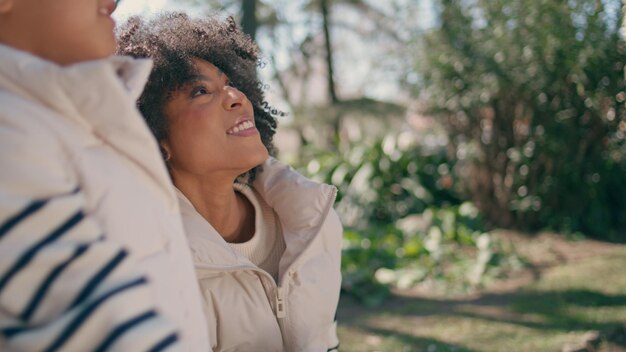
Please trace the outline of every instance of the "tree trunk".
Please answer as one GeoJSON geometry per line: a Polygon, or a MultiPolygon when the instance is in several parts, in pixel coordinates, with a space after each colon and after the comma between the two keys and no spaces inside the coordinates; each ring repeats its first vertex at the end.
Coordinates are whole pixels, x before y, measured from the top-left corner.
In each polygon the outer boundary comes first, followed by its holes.
{"type": "Polygon", "coordinates": [[[330,32],[330,22],[329,13],[328,0],[320,0],[320,4],[323,21],[323,27],[325,43],[326,54],[327,74],[328,92],[330,100],[332,104],[339,102],[336,92],[335,87],[334,76],[333,55],[331,39],[330,32]]]}
{"type": "Polygon", "coordinates": [[[249,35],[255,41],[257,27],[258,25],[256,15],[256,4],[257,0],[242,0],[242,17],[241,24],[243,31],[249,35]]]}

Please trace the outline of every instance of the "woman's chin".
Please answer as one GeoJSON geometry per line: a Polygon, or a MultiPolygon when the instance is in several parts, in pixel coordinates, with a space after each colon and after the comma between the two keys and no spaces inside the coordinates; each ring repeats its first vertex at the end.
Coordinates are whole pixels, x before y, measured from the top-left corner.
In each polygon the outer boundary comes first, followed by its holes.
{"type": "Polygon", "coordinates": [[[263,147],[257,150],[252,154],[250,154],[250,164],[253,165],[249,168],[251,169],[255,167],[260,165],[266,161],[269,156],[267,149],[263,146],[263,147]]]}
{"type": "Polygon", "coordinates": [[[255,155],[254,157],[248,158],[247,159],[242,167],[238,168],[238,175],[242,175],[247,173],[248,172],[261,165],[266,161],[269,156],[269,154],[265,153],[266,154],[255,155]]]}

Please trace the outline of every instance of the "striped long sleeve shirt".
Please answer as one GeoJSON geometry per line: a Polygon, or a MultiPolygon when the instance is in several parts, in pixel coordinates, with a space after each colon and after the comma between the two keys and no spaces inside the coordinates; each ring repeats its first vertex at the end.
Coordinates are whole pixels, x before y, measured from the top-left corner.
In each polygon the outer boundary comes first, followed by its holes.
{"type": "Polygon", "coordinates": [[[176,342],[177,336],[172,326],[159,316],[146,296],[146,278],[133,272],[132,261],[125,249],[106,241],[106,237],[81,209],[82,195],[79,189],[69,193],[45,199],[12,199],[4,194],[0,196],[0,335],[9,350],[24,351],[158,351],[171,346],[176,342]]]}

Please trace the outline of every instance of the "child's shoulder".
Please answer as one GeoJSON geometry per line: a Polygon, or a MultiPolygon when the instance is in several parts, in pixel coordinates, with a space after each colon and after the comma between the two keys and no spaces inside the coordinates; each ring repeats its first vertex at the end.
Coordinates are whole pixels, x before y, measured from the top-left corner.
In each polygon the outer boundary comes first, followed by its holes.
{"type": "Polygon", "coordinates": [[[76,136],[84,134],[79,131],[80,127],[72,123],[69,118],[63,116],[55,110],[31,98],[25,97],[13,92],[5,91],[0,89],[0,131],[2,135],[2,144],[7,145],[36,144],[41,147],[54,149],[59,148],[69,140],[76,140],[76,136]]]}

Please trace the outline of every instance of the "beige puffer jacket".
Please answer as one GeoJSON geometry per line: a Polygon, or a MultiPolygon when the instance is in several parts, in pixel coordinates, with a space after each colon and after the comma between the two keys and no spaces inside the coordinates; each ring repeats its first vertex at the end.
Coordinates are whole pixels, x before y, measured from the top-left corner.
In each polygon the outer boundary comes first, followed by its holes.
{"type": "Polygon", "coordinates": [[[277,284],[271,276],[257,267],[230,247],[208,222],[203,219],[184,196],[179,196],[183,220],[191,247],[209,322],[209,335],[215,351],[235,351],[239,352],[304,351],[318,352],[332,350],[338,346],[334,318],[339,297],[341,277],[340,262],[342,239],[342,227],[338,217],[332,207],[336,196],[336,190],[333,186],[312,182],[285,165],[271,158],[265,163],[253,186],[258,193],[277,213],[285,240],[286,249],[279,263],[279,279],[277,284]]]}
{"type": "Polygon", "coordinates": [[[150,61],[116,57],[63,67],[0,44],[0,351],[21,351],[142,351],[171,347],[190,352],[208,351],[209,345],[199,292],[174,190],[158,150],[157,144],[135,106],[135,100],[141,92],[152,67],[150,61]]]}

